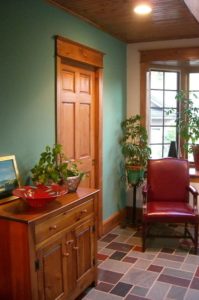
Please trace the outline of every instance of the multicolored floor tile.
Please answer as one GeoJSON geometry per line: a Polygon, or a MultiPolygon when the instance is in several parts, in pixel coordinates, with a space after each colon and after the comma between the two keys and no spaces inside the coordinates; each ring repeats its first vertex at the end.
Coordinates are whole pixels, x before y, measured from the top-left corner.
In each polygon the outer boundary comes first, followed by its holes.
{"type": "MultiPolygon", "coordinates": [[[[131,228],[132,227],[121,228],[118,226],[113,230],[98,241],[98,285],[94,288],[89,288],[80,299],[89,300],[182,300],[199,300],[199,255],[193,255],[193,245],[189,240],[168,238],[153,238],[147,242],[147,249],[143,254],[141,244],[141,229],[131,228]]],[[[155,233],[162,232],[173,235],[182,232],[183,228],[179,226],[167,226],[162,228],[157,226],[154,230],[155,233]]]]}

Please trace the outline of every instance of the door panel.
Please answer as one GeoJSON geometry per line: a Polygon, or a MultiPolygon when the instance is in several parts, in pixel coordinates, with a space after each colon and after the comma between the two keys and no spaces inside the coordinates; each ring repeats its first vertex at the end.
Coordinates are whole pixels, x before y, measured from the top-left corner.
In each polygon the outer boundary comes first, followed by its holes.
{"type": "Polygon", "coordinates": [[[93,221],[91,220],[76,228],[74,235],[75,233],[76,246],[75,248],[77,252],[77,280],[78,280],[87,272],[93,267],[94,250],[93,239],[93,221]]]}
{"type": "Polygon", "coordinates": [[[79,158],[88,157],[91,155],[90,142],[90,106],[86,104],[81,104],[80,107],[79,118],[80,116],[79,122],[80,120],[80,137],[79,154],[79,158]]]}
{"type": "Polygon", "coordinates": [[[75,105],[76,104],[67,102],[62,104],[60,123],[61,130],[60,131],[60,142],[63,146],[64,153],[66,154],[68,159],[71,159],[75,157],[75,138],[74,140],[75,134],[75,130],[74,126],[75,118],[75,105]]]}
{"type": "Polygon", "coordinates": [[[62,85],[63,91],[66,91],[75,92],[75,72],[71,72],[63,70],[62,75],[62,85]]]}
{"type": "Polygon", "coordinates": [[[37,253],[38,260],[39,262],[40,268],[38,272],[39,299],[46,300],[65,299],[65,289],[64,285],[65,271],[63,265],[63,240],[61,239],[54,242],[50,245],[44,248],[37,253]]]}
{"type": "Polygon", "coordinates": [[[80,161],[79,168],[87,174],[87,178],[81,182],[81,186],[88,187],[95,187],[95,167],[94,162],[96,161],[95,156],[95,143],[94,139],[95,125],[94,117],[95,101],[95,71],[87,67],[81,68],[83,67],[69,65],[66,61],[61,59],[59,70],[59,82],[58,86],[59,90],[58,95],[58,143],[62,144],[64,152],[67,158],[80,161]]]}

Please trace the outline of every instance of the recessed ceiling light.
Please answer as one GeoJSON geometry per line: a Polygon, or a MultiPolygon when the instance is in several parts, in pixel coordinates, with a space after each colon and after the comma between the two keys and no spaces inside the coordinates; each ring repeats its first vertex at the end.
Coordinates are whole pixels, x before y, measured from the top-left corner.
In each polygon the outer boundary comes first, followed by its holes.
{"type": "Polygon", "coordinates": [[[134,12],[137,14],[144,15],[149,14],[152,10],[152,8],[149,3],[142,1],[144,2],[140,1],[142,2],[138,3],[137,4],[134,8],[134,12]]]}

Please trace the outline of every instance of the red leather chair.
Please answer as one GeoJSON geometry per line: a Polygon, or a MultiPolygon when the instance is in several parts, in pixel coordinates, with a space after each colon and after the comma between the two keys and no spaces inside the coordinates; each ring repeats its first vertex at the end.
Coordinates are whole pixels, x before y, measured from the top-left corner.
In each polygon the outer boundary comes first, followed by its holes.
{"type": "Polygon", "coordinates": [[[189,165],[187,160],[174,158],[164,158],[160,159],[151,159],[148,161],[147,174],[147,183],[143,188],[143,197],[144,201],[143,206],[143,251],[145,251],[146,243],[146,238],[151,235],[149,234],[150,224],[158,222],[171,223],[184,223],[185,225],[184,235],[179,237],[191,238],[194,244],[195,255],[197,254],[198,240],[198,229],[199,217],[197,209],[197,200],[198,192],[194,187],[190,186],[189,173],[189,165]],[[192,236],[187,226],[188,222],[194,225],[194,234],[192,236]],[[193,207],[189,203],[189,192],[191,192],[193,196],[193,207]]]}

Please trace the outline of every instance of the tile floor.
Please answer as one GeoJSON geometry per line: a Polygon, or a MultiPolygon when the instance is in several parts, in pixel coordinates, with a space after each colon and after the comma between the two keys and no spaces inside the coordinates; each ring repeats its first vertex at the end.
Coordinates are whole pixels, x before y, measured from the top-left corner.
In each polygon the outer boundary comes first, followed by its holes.
{"type": "MultiPolygon", "coordinates": [[[[199,300],[199,255],[193,255],[192,243],[190,240],[174,239],[151,238],[147,243],[147,249],[145,253],[141,253],[141,230],[129,227],[121,228],[119,226],[98,241],[98,285],[94,288],[88,289],[82,299],[87,300],[142,300],[146,299],[157,300],[169,300],[173,299],[180,300],[199,300]]],[[[177,227],[170,225],[157,225],[154,231],[171,233],[178,232],[182,232],[183,228],[177,227]]]]}

